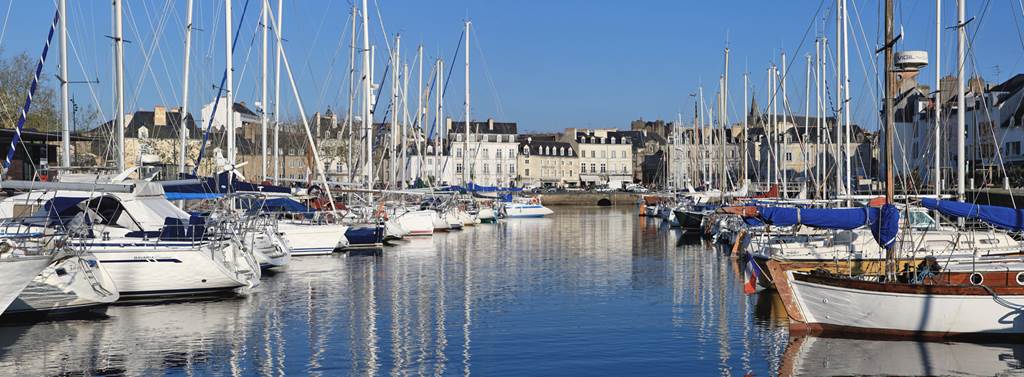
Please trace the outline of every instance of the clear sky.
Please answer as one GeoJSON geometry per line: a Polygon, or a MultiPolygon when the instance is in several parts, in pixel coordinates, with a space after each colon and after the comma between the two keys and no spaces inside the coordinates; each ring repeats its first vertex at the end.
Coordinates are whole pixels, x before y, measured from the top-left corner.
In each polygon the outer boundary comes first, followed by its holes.
{"type": "MultiPolygon", "coordinates": [[[[795,112],[803,113],[804,56],[812,53],[815,36],[824,32],[834,42],[834,1],[765,1],[743,0],[699,1],[615,1],[589,0],[455,1],[370,0],[371,34],[377,48],[378,81],[386,62],[385,39],[402,33],[403,61],[412,63],[416,45],[423,43],[428,64],[439,56],[450,62],[466,17],[474,23],[471,45],[472,118],[519,122],[522,131],[560,130],[566,127],[626,127],[630,119],[673,119],[681,111],[685,120],[692,119],[693,100],[690,96],[702,81],[710,101],[722,69],[722,51],[727,43],[731,50],[730,116],[737,120],[742,112],[743,71],[750,71],[751,92],[763,107],[766,69],[785,50],[790,60],[789,98],[795,112]]],[[[337,111],[346,108],[349,1],[284,0],[284,43],[307,113],[331,107],[337,111]]],[[[126,109],[150,108],[158,104],[177,106],[181,103],[185,0],[134,0],[125,2],[126,72],[126,109]]],[[[110,1],[69,1],[70,44],[74,47],[69,59],[70,80],[100,79],[99,85],[73,84],[73,95],[80,104],[93,104],[109,118],[113,111],[110,1]]],[[[1022,71],[1024,43],[1020,2],[1013,0],[976,1],[967,4],[973,46],[967,71],[1000,82],[1022,71]]],[[[877,93],[874,50],[881,44],[881,1],[850,1],[850,53],[853,106],[857,123],[876,128],[877,93]]],[[[196,2],[190,107],[194,109],[211,100],[224,68],[223,0],[200,0],[196,2]]],[[[0,40],[5,55],[24,52],[35,58],[40,52],[56,1],[0,2],[5,24],[0,40]]],[[[236,98],[251,103],[259,101],[260,38],[256,31],[261,0],[250,0],[235,55],[236,98]]],[[[929,50],[934,60],[935,0],[897,0],[897,22],[905,37],[899,48],[929,50]]],[[[463,63],[460,54],[446,98],[446,114],[462,119],[463,63]]],[[[942,72],[953,73],[955,60],[955,32],[943,30],[942,72]]],[[[298,114],[286,79],[282,76],[282,116],[294,118],[298,114]]],[[[955,1],[943,0],[943,26],[955,25],[955,1]]],[[[234,21],[237,25],[246,0],[234,0],[234,21]]],[[[56,73],[56,49],[45,66],[48,74],[56,73]]],[[[930,84],[933,74],[929,66],[921,75],[930,84]]]]}

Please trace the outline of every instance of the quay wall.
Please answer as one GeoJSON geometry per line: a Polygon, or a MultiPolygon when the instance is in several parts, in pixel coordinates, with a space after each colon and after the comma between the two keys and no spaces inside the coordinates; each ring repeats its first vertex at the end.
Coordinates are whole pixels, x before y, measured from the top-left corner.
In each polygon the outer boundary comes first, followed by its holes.
{"type": "Polygon", "coordinates": [[[642,194],[622,192],[565,192],[561,193],[551,193],[541,194],[542,201],[545,206],[607,206],[636,205],[640,199],[642,194]]]}

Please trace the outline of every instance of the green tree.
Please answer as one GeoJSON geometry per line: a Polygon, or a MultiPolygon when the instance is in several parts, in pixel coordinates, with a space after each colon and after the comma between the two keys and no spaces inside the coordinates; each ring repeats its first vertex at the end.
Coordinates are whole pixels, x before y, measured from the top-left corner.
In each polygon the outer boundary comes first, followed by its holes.
{"type": "MultiPolygon", "coordinates": [[[[37,60],[30,58],[25,52],[17,55],[0,58],[0,127],[7,128],[12,128],[16,126],[36,68],[37,60]]],[[[59,130],[59,110],[56,104],[55,78],[43,70],[36,91],[33,96],[32,106],[25,124],[25,128],[41,131],[54,131],[59,130]]]]}

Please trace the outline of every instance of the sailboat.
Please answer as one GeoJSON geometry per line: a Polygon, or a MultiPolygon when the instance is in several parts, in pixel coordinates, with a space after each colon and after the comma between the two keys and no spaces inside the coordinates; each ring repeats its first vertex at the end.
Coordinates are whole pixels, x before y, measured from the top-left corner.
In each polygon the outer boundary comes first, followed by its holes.
{"type": "MultiPolygon", "coordinates": [[[[1024,331],[1021,314],[1024,307],[1024,257],[1008,257],[1001,260],[989,261],[978,258],[952,259],[943,262],[929,261],[897,271],[896,254],[892,244],[896,229],[892,218],[879,223],[876,239],[887,250],[885,275],[853,277],[786,271],[778,275],[785,277],[776,283],[791,320],[791,330],[831,331],[943,338],[1007,336],[1019,337],[1024,331]],[[892,231],[880,231],[890,226],[892,231]]],[[[893,196],[894,82],[892,42],[885,46],[885,79],[886,203],[880,212],[893,212],[879,218],[899,216],[891,203],[893,196]]],[[[1020,210],[978,207],[961,202],[958,207],[990,224],[1017,231],[1024,229],[1020,210]]],[[[958,129],[963,130],[965,105],[964,90],[965,4],[958,2],[959,61],[960,65],[958,92],[958,129]]],[[[959,182],[958,189],[961,199],[964,191],[963,132],[957,134],[959,158],[957,173],[959,182]]],[[[885,0],[885,40],[893,42],[893,0],[885,0]]],[[[778,268],[770,262],[768,268],[778,268]]]]}

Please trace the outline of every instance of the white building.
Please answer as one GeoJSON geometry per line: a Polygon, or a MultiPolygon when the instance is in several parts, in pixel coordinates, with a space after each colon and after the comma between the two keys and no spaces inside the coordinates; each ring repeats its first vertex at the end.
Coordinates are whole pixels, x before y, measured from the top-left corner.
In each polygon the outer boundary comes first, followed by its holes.
{"type": "Polygon", "coordinates": [[[580,180],[582,184],[592,186],[606,185],[612,188],[621,188],[633,181],[633,154],[631,140],[626,134],[615,130],[601,129],[584,129],[568,128],[563,135],[563,139],[567,139],[578,153],[580,166],[580,180]]]}
{"type": "Polygon", "coordinates": [[[513,122],[496,122],[492,119],[482,122],[471,122],[469,129],[469,142],[466,141],[465,122],[457,122],[447,119],[447,127],[449,139],[448,147],[451,157],[449,162],[454,164],[454,175],[451,183],[458,185],[465,185],[467,176],[469,181],[478,185],[507,187],[515,184],[515,179],[518,173],[517,166],[517,124],[513,122]]]}

